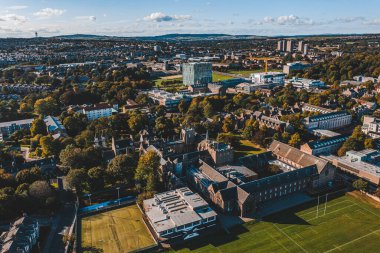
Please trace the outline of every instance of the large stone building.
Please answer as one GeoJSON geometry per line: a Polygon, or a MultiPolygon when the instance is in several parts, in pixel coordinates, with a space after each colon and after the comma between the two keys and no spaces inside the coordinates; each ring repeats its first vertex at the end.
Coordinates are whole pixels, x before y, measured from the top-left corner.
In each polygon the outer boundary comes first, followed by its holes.
{"type": "Polygon", "coordinates": [[[284,132],[285,131],[291,133],[294,131],[294,127],[289,123],[279,120],[278,119],[266,116],[266,115],[259,111],[255,111],[253,114],[253,116],[260,124],[272,129],[276,131],[284,132]]]}
{"type": "Polygon", "coordinates": [[[143,208],[148,221],[148,224],[154,232],[156,237],[162,242],[166,241],[181,240],[189,239],[197,236],[216,226],[217,214],[201,196],[196,193],[193,193],[188,187],[184,187],[171,191],[155,194],[153,198],[149,199],[143,201],[143,208]]]}
{"type": "Polygon", "coordinates": [[[206,87],[208,83],[212,83],[212,65],[211,63],[201,62],[193,62],[189,63],[184,63],[182,67],[183,81],[184,84],[188,86],[193,85],[203,85],[206,87]]]}
{"type": "Polygon", "coordinates": [[[224,143],[220,142],[213,141],[206,138],[206,140],[204,140],[198,144],[198,151],[201,151],[206,150],[210,155],[213,161],[216,165],[224,165],[232,162],[234,158],[234,151],[232,147],[231,146],[224,143]]]}
{"type": "Polygon", "coordinates": [[[336,111],[338,112],[333,112],[320,115],[312,116],[308,117],[304,119],[304,124],[309,131],[316,129],[323,129],[332,130],[341,128],[350,125],[352,120],[352,115],[349,113],[345,111],[336,111]]]}
{"type": "Polygon", "coordinates": [[[233,214],[242,216],[246,216],[259,211],[260,204],[271,200],[275,200],[294,193],[325,187],[331,184],[335,176],[335,171],[334,167],[324,160],[314,156],[304,153],[299,150],[281,142],[275,141],[271,144],[268,152],[250,157],[244,157],[242,163],[248,167],[242,166],[240,172],[244,179],[237,181],[223,173],[223,167],[214,168],[202,161],[199,166],[194,166],[188,170],[187,176],[189,183],[199,190],[201,194],[214,203],[221,212],[228,214],[233,214]],[[247,169],[255,171],[259,171],[269,165],[276,166],[283,172],[267,177],[257,179],[256,173],[254,174],[247,173],[247,169]]]}

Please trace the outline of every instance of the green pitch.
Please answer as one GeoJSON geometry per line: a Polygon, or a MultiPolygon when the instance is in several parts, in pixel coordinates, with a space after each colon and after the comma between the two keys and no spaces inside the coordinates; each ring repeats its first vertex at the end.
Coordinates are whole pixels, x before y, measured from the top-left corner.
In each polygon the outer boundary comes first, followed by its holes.
{"type": "Polygon", "coordinates": [[[82,247],[84,252],[120,253],[128,252],[142,248],[153,246],[155,243],[145,225],[142,219],[142,214],[136,205],[130,206],[107,212],[102,213],[84,218],[82,220],[82,247]]]}
{"type": "Polygon", "coordinates": [[[290,252],[299,252],[303,253],[310,252],[332,253],[341,252],[379,252],[380,248],[380,210],[356,198],[346,195],[327,202],[326,212],[324,212],[325,207],[323,202],[319,206],[319,215],[317,218],[317,210],[316,206],[301,207],[281,213],[261,222],[253,223],[248,223],[231,231],[229,235],[221,234],[206,238],[198,239],[178,250],[178,252],[200,252],[205,253],[220,252],[224,253],[235,252],[243,253],[248,252],[253,252],[257,253],[264,252],[290,252]]]}

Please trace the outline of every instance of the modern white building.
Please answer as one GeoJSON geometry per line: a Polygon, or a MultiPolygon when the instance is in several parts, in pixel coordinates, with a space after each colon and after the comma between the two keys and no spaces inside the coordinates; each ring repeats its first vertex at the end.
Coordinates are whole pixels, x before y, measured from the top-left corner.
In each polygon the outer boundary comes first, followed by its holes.
{"type": "Polygon", "coordinates": [[[85,114],[87,116],[88,120],[93,120],[105,117],[109,117],[118,112],[118,105],[113,105],[105,103],[102,103],[98,104],[86,106],[83,107],[80,112],[81,113],[85,114]]]}
{"type": "Polygon", "coordinates": [[[193,85],[202,85],[207,86],[207,84],[212,82],[212,65],[211,63],[203,62],[193,62],[189,63],[184,63],[182,67],[183,81],[184,84],[188,86],[193,85]]]}
{"type": "Polygon", "coordinates": [[[250,78],[253,83],[262,84],[267,84],[273,86],[283,86],[285,83],[285,78],[286,74],[281,72],[271,72],[265,73],[267,72],[263,72],[259,73],[254,73],[250,75],[250,78]]]}
{"type": "Polygon", "coordinates": [[[289,84],[293,85],[293,87],[304,89],[319,88],[323,88],[325,87],[325,83],[319,80],[315,80],[303,78],[293,77],[294,78],[290,79],[287,80],[287,84],[289,84]]]}
{"type": "Polygon", "coordinates": [[[216,226],[217,214],[199,194],[192,192],[188,187],[185,187],[166,192],[155,194],[153,198],[144,200],[143,205],[144,211],[151,227],[160,241],[177,238],[184,240],[198,236],[205,230],[216,226]]]}

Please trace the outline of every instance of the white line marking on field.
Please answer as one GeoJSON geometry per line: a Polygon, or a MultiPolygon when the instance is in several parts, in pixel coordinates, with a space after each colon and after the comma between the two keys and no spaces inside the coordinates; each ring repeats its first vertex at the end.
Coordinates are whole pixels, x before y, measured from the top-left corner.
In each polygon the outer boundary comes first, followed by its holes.
{"type": "Polygon", "coordinates": [[[283,244],[279,242],[281,241],[279,241],[268,232],[265,230],[265,231],[274,241],[288,252],[292,252],[290,251],[283,245],[281,245],[283,244]]]}
{"type": "Polygon", "coordinates": [[[276,224],[273,224],[274,227],[283,234],[294,243],[301,249],[305,252],[307,253],[308,251],[306,250],[299,244],[288,235],[283,231],[279,228],[278,228],[276,224]]]}
{"type": "Polygon", "coordinates": [[[378,229],[376,230],[371,232],[367,234],[357,238],[348,242],[335,247],[334,248],[324,252],[325,253],[331,252],[337,249],[340,250],[341,250],[341,247],[343,247],[349,244],[364,238],[377,232],[380,231],[380,229],[378,229]]]}

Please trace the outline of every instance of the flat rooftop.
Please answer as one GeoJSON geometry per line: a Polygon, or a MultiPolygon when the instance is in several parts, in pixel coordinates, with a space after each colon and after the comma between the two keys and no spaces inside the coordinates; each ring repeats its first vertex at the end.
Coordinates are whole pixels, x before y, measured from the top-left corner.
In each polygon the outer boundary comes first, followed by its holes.
{"type": "Polygon", "coordinates": [[[143,204],[145,212],[156,232],[160,233],[161,232],[181,226],[190,225],[193,223],[199,223],[203,220],[217,215],[215,211],[213,211],[206,201],[198,194],[192,192],[188,187],[184,187],[175,190],[157,194],[152,199],[144,200],[143,204]]]}
{"type": "Polygon", "coordinates": [[[340,157],[332,155],[327,155],[329,156],[322,156],[320,157],[331,162],[334,160],[338,161],[339,163],[345,167],[351,168],[358,171],[362,171],[377,177],[380,177],[380,167],[376,165],[365,162],[359,161],[352,162],[347,156],[343,157],[340,157]]]}

